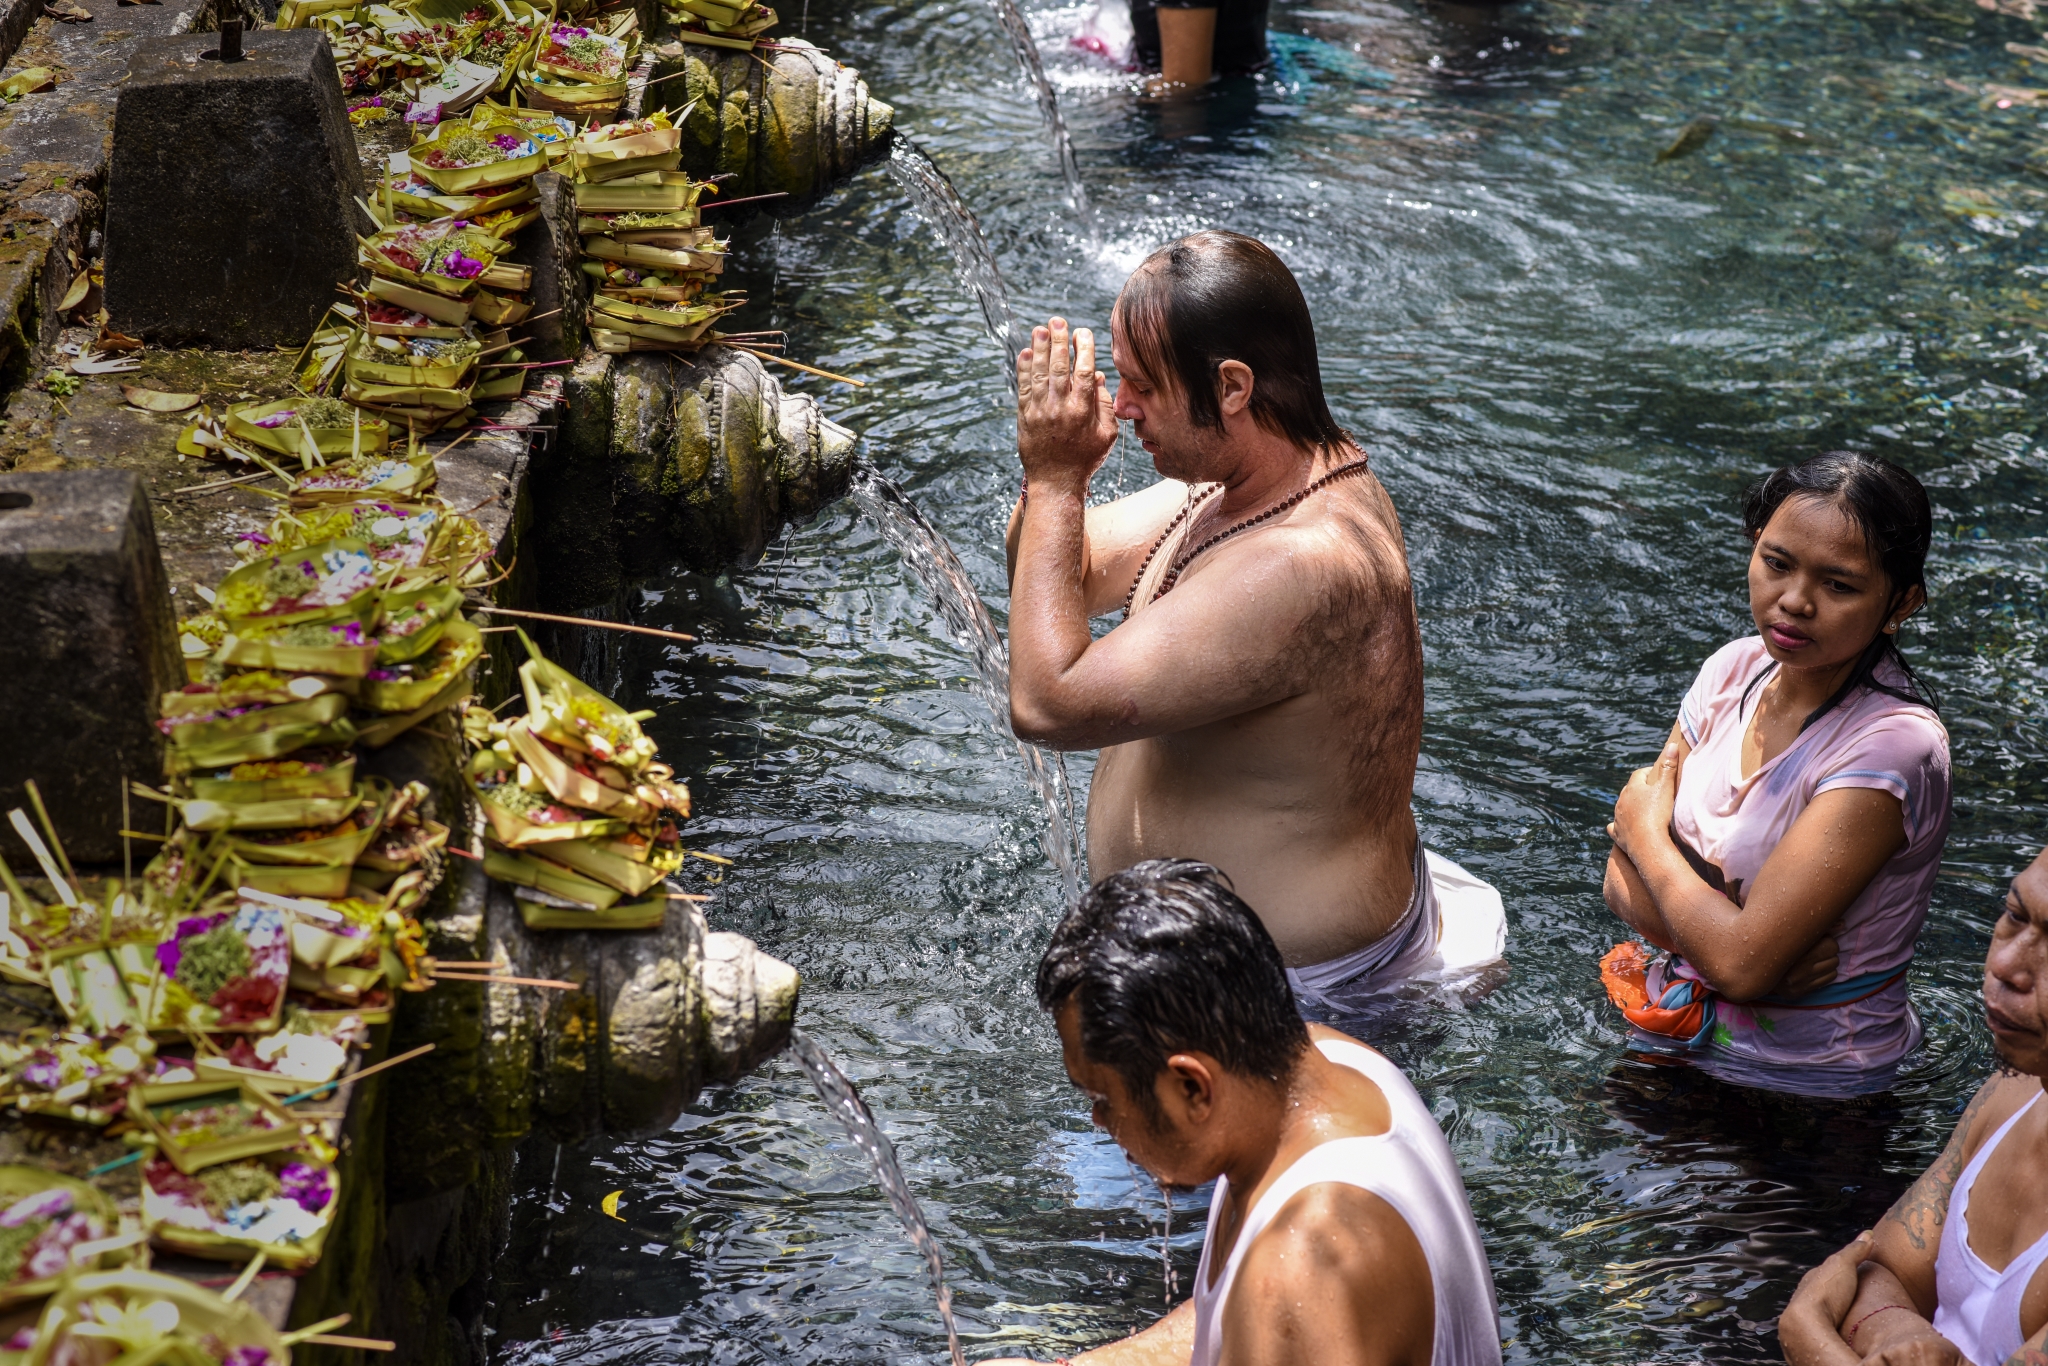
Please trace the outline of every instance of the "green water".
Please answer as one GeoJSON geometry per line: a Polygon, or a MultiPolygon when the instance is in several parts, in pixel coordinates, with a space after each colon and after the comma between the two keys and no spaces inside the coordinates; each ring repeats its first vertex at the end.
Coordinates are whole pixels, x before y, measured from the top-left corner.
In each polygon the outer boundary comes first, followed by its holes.
{"type": "MultiPolygon", "coordinates": [[[[1379,1023],[1377,1041],[1408,1068],[1452,1139],[1492,1257],[1511,1362],[1775,1361],[1772,1323],[1804,1267],[1872,1221],[1932,1154],[1991,1059],[1975,1000],[1987,930],[2005,882],[2048,835],[2042,657],[2048,478],[2037,430],[2048,182],[2029,170],[2048,112],[1996,106],[1985,85],[2048,86],[2006,43],[2041,44],[2043,28],[1962,0],[1536,2],[1511,9],[1505,33],[1471,33],[1408,2],[1276,6],[1284,60],[1274,80],[1231,86],[1190,114],[1147,107],[1064,44],[1079,11],[1034,12],[1103,228],[1098,256],[1062,220],[1058,176],[1028,93],[985,5],[810,3],[807,34],[859,69],[980,214],[1020,316],[1102,323],[1122,274],[1154,244],[1195,227],[1230,226],[1271,240],[1300,274],[1318,319],[1332,404],[1370,449],[1403,516],[1427,648],[1428,712],[1416,806],[1428,843],[1500,886],[1509,907],[1509,981],[1467,1012],[1419,1007],[1379,1023]],[[1593,964],[1618,934],[1598,895],[1612,792],[1654,750],[1701,659],[1748,628],[1736,503],[1745,483],[1776,463],[1842,444],[1883,452],[1922,475],[1938,507],[1931,606],[1903,639],[1939,691],[1953,743],[1957,819],[1911,984],[1929,1039],[1891,1093],[1848,1103],[1779,1098],[1628,1060],[1593,964]],[[1654,156],[1698,115],[1745,121],[1663,166],[1654,156]]],[[[652,729],[700,798],[695,840],[736,860],[709,912],[803,970],[803,1023],[860,1084],[898,1149],[946,1255],[970,1356],[1072,1351],[1149,1322],[1162,1308],[1158,1196],[1088,1124],[1027,985],[1059,900],[1016,755],[966,689],[967,660],[881,538],[842,508],[729,577],[659,576],[634,595],[636,618],[699,633],[695,648],[634,642],[587,661],[602,682],[661,712],[652,729]]],[[[512,1243],[500,1263],[493,1352],[501,1362],[933,1362],[945,1349],[928,1287],[866,1169],[790,1063],[703,1099],[659,1140],[521,1149],[512,1243]],[[623,1223],[596,1208],[619,1189],[623,1223]]],[[[804,214],[741,234],[754,322],[791,328],[794,354],[874,383],[818,392],[953,542],[1000,621],[1005,600],[998,535],[1017,481],[1006,392],[976,309],[880,167],[804,214]]],[[[1201,1200],[1176,1210],[1172,1253],[1184,1287],[1200,1247],[1201,1200]]],[[[1097,489],[1139,488],[1150,474],[1134,444],[1111,458],[1097,489]]]]}

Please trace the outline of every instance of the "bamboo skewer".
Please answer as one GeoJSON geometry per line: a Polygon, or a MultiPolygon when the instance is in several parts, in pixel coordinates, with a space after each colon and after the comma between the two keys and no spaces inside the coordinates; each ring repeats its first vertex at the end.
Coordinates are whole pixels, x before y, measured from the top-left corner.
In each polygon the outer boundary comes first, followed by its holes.
{"type": "Polygon", "coordinates": [[[487,614],[517,617],[631,633],[641,634],[694,643],[696,638],[686,634],[656,628],[570,616],[490,606],[473,609],[487,614]]]}

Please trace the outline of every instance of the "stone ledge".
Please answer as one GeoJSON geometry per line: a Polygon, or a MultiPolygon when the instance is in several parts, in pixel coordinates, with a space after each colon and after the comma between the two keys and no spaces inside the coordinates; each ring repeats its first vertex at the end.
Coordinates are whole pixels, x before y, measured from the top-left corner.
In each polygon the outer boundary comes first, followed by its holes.
{"type": "Polygon", "coordinates": [[[98,251],[113,107],[131,54],[140,40],[188,30],[198,10],[197,5],[122,4],[117,0],[79,0],[94,17],[90,23],[62,23],[41,15],[41,0],[7,0],[0,12],[0,50],[7,51],[7,72],[41,65],[60,69],[68,77],[54,89],[30,95],[0,112],[0,385],[14,385],[45,362],[62,325],[57,310],[78,268],[98,251]]]}

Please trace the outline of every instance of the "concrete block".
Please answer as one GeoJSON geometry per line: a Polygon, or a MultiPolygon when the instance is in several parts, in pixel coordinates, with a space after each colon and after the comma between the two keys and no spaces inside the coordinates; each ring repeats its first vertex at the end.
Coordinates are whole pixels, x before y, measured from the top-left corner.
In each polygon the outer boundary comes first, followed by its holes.
{"type": "Polygon", "coordinates": [[[107,307],[114,327],[160,344],[245,349],[301,344],[335,296],[334,285],[357,274],[355,233],[368,227],[353,199],[363,194],[362,173],[326,35],[314,30],[252,32],[244,36],[245,60],[225,63],[203,56],[219,40],[207,34],[144,41],[136,50],[117,107],[109,172],[105,262],[107,307]]]}
{"type": "MultiPolygon", "coordinates": [[[[148,501],[138,475],[128,470],[90,470],[0,474],[0,601],[7,604],[9,629],[0,633],[0,753],[0,812],[26,804],[24,783],[35,779],[74,863],[111,865],[120,862],[121,787],[127,779],[161,782],[163,741],[155,726],[159,695],[184,683],[174,618],[148,501]]],[[[0,827],[0,849],[17,870],[34,870],[28,852],[9,828],[0,827]]],[[[160,811],[145,807],[139,820],[161,819],[160,811]]]]}

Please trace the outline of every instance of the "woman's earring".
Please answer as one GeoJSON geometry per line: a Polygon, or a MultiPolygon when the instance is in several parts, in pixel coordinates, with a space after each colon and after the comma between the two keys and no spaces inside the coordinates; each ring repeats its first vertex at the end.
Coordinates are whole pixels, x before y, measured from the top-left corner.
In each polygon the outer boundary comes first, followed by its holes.
{"type": "Polygon", "coordinates": [[[1899,623],[1895,622],[1886,625],[1884,628],[1885,634],[1896,634],[1899,628],[1899,623]]]}

